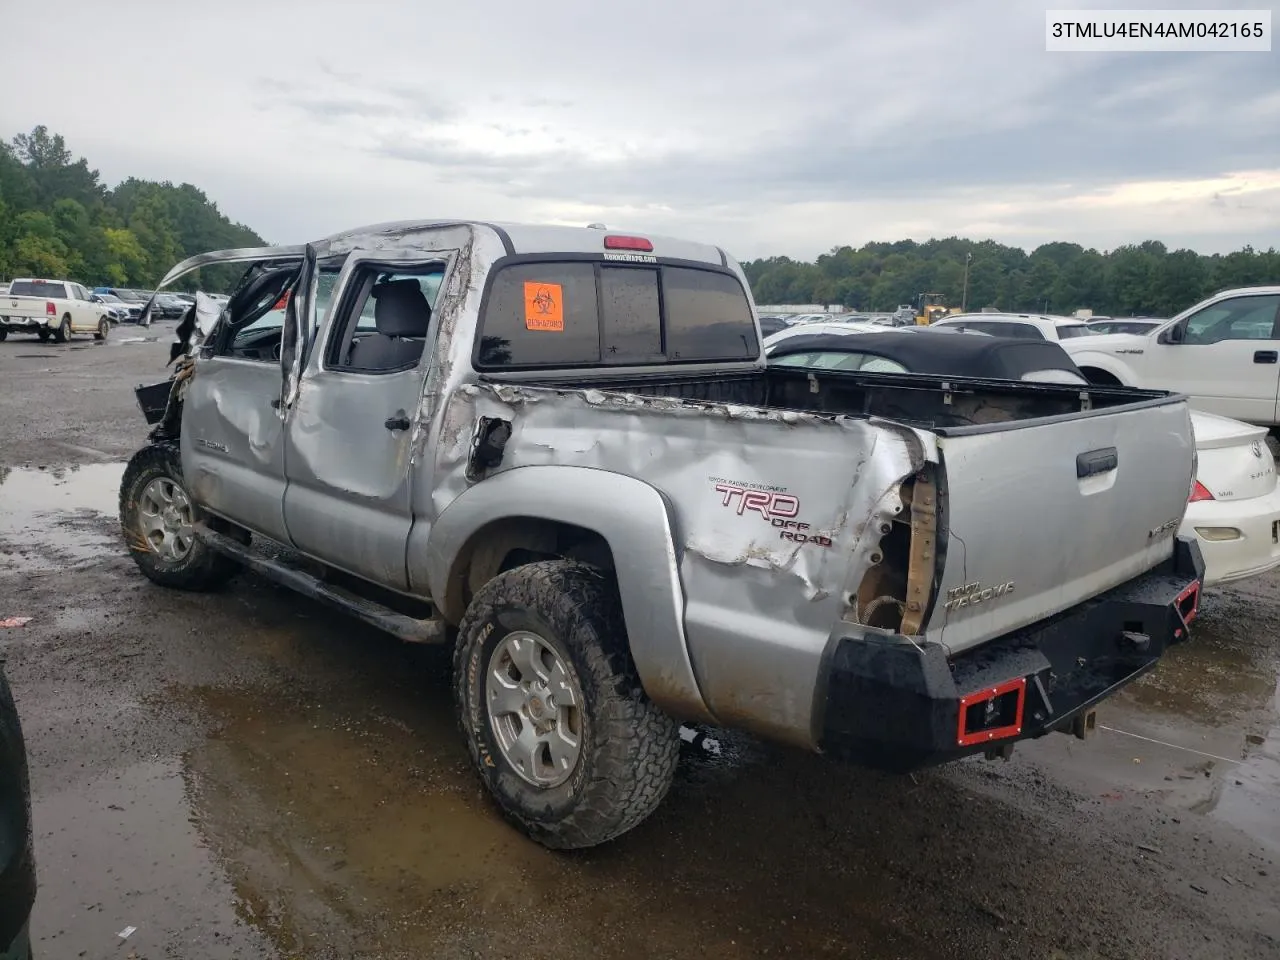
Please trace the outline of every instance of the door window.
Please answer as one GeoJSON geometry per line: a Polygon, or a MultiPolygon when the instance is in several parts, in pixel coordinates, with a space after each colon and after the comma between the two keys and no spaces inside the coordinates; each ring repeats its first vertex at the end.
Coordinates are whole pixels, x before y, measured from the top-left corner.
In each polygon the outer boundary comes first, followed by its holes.
{"type": "Polygon", "coordinates": [[[328,367],[374,374],[406,370],[417,365],[424,352],[432,313],[444,275],[445,264],[436,262],[416,267],[389,267],[372,264],[358,268],[351,277],[330,340],[326,361],[328,367]]]}
{"type": "Polygon", "coordinates": [[[1227,340],[1276,340],[1274,328],[1280,303],[1280,295],[1263,296],[1248,296],[1231,298],[1209,306],[1192,315],[1185,323],[1183,343],[1197,345],[1212,344],[1227,340]]]}

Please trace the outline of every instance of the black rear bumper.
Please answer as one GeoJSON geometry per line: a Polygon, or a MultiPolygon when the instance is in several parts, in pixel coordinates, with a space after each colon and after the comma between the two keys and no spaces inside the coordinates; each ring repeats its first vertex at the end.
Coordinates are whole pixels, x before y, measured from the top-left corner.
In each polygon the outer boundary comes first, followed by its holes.
{"type": "Polygon", "coordinates": [[[820,720],[822,750],[835,756],[898,773],[926,767],[1057,730],[1065,730],[1094,705],[1154,667],[1168,648],[1186,640],[1198,607],[1204,563],[1194,540],[1178,537],[1172,557],[1165,564],[1117,588],[1048,619],[950,658],[940,644],[911,642],[906,638],[842,638],[835,643],[826,668],[826,700],[820,720]]]}

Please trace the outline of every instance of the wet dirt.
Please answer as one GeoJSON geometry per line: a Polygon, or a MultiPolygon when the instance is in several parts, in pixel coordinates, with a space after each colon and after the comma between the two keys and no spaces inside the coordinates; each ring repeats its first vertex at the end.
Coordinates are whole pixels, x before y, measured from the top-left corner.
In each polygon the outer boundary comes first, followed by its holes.
{"type": "MultiPolygon", "coordinates": [[[[881,776],[719,731],[685,731],[684,757],[674,789],[653,819],[610,846],[572,854],[549,853],[506,825],[470,771],[452,712],[447,652],[404,645],[249,576],[209,596],[165,591],[144,580],[121,548],[115,510],[124,441],[146,436],[130,390],[162,368],[167,345],[145,343],[88,398],[108,412],[80,454],[6,418],[0,429],[0,616],[32,616],[24,627],[0,631],[0,649],[23,716],[31,757],[40,893],[32,929],[45,957],[435,957],[696,956],[1240,958],[1280,956],[1278,704],[1280,576],[1217,592],[1206,605],[1193,639],[1149,677],[1103,707],[1101,730],[1087,743],[1056,735],[1021,747],[1008,764],[973,761],[908,777],[881,776]]],[[[50,402],[91,362],[86,351],[31,388],[50,402]]]]}

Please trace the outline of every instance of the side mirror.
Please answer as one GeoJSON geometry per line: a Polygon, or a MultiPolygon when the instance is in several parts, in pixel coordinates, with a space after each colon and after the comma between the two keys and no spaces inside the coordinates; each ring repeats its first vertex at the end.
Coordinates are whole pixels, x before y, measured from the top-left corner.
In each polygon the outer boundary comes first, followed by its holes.
{"type": "Polygon", "coordinates": [[[1158,338],[1158,342],[1162,344],[1180,344],[1184,342],[1185,334],[1185,327],[1180,323],[1161,332],[1158,338]]]}

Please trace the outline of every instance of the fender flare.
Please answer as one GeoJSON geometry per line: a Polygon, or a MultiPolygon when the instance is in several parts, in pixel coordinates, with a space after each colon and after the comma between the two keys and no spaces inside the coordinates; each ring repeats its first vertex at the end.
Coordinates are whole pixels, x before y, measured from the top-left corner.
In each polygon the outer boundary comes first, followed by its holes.
{"type": "Polygon", "coordinates": [[[664,495],[647,483],[622,474],[586,467],[544,465],[520,467],[499,473],[469,488],[450,504],[431,527],[426,548],[426,577],[431,597],[445,597],[456,559],[479,530],[499,520],[539,519],[590,529],[605,539],[612,553],[631,654],[645,692],[655,704],[678,719],[715,723],[698,686],[684,629],[685,602],[669,506],[664,495]]]}

